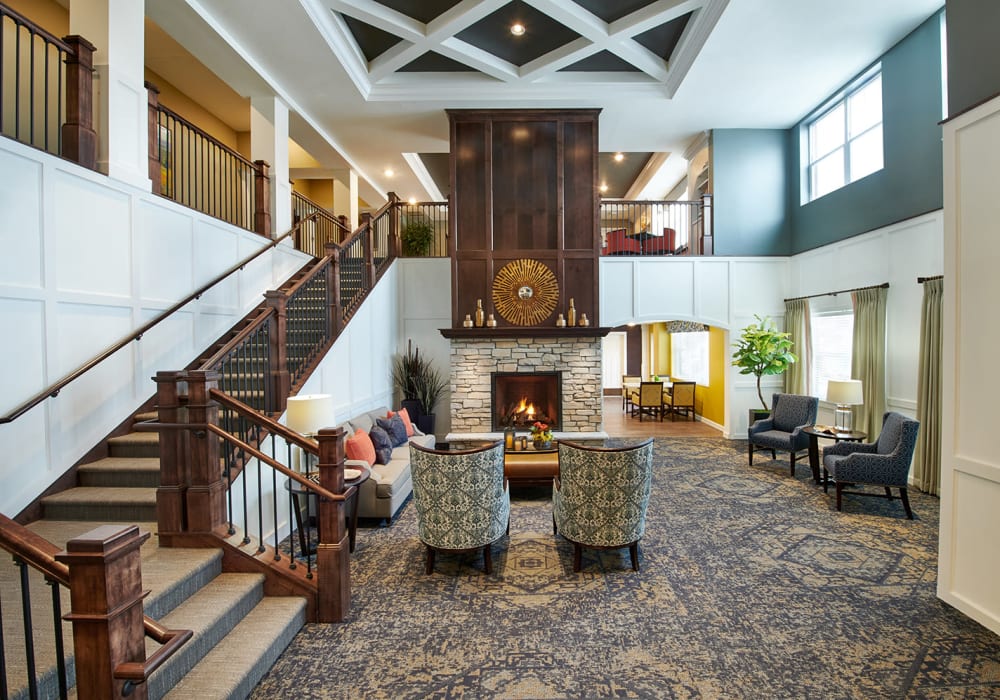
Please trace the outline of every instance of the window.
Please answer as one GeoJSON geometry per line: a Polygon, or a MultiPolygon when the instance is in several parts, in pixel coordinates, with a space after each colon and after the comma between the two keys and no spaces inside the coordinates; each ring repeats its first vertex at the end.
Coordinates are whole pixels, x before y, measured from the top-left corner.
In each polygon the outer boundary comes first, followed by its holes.
{"type": "Polygon", "coordinates": [[[808,195],[806,201],[814,200],[883,168],[882,95],[881,73],[879,67],[875,74],[864,79],[841,99],[807,124],[806,167],[808,175],[808,195]]]}
{"type": "Polygon", "coordinates": [[[811,386],[814,394],[822,400],[826,399],[828,379],[851,379],[852,359],[853,311],[832,311],[811,315],[812,351],[811,386]]]}
{"type": "Polygon", "coordinates": [[[671,378],[693,381],[704,386],[709,385],[709,333],[705,331],[671,333],[671,378]]]}

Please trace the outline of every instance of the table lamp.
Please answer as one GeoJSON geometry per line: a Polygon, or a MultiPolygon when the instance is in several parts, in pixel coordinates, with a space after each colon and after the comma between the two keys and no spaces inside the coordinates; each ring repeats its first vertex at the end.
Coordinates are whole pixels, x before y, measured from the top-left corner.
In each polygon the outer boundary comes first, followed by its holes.
{"type": "MultiPolygon", "coordinates": [[[[305,436],[313,437],[323,428],[336,426],[332,396],[328,394],[305,394],[289,397],[287,402],[286,423],[287,427],[305,436]]],[[[309,472],[308,456],[304,456],[300,449],[299,464],[299,472],[309,472]]]]}
{"type": "Polygon", "coordinates": [[[863,403],[862,381],[858,380],[829,380],[827,388],[827,401],[836,404],[835,415],[835,428],[841,432],[848,432],[853,430],[853,417],[851,406],[863,403]]]}

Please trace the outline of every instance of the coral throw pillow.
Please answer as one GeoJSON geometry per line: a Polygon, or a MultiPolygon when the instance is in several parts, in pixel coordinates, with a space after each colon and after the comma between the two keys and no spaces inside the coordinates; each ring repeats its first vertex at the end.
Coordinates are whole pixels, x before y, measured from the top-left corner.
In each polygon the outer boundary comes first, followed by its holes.
{"type": "Polygon", "coordinates": [[[357,430],[354,435],[346,440],[345,451],[348,459],[365,461],[370,468],[375,463],[376,455],[374,445],[368,433],[362,430],[357,430]]]}
{"type": "Polygon", "coordinates": [[[414,435],[414,428],[408,413],[408,409],[402,408],[396,412],[389,411],[387,417],[391,418],[395,415],[399,415],[403,422],[406,430],[406,435],[409,437],[414,435]]]}

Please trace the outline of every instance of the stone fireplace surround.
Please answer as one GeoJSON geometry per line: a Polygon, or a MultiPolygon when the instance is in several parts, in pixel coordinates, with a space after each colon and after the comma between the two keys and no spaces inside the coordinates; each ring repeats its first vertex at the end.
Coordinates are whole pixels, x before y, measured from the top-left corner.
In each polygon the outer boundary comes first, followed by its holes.
{"type": "Polygon", "coordinates": [[[535,337],[527,336],[514,338],[451,338],[451,432],[446,439],[455,441],[501,437],[500,433],[491,432],[491,372],[529,372],[562,371],[562,430],[556,433],[557,438],[589,440],[606,438],[603,428],[601,353],[601,338],[592,336],[558,337],[535,337]]]}

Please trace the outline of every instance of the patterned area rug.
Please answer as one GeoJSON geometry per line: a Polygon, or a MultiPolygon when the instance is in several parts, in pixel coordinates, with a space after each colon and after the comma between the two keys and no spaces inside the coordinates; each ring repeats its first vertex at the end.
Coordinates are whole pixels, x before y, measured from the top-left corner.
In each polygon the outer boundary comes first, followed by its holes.
{"type": "Polygon", "coordinates": [[[255,691],[253,698],[1000,698],[1000,639],[935,598],[938,499],[911,492],[915,521],[906,520],[901,502],[845,495],[843,512],[813,483],[806,465],[791,479],[786,461],[755,457],[755,467],[746,466],[746,442],[710,438],[658,439],[646,535],[640,545],[640,572],[632,572],[627,552],[584,552],[582,572],[572,573],[572,546],[552,534],[550,494],[543,489],[513,490],[510,536],[493,547],[494,574],[486,577],[481,555],[439,555],[433,575],[423,575],[424,550],[416,536],[415,508],[408,502],[391,526],[360,529],[352,566],[353,603],[347,624],[307,624],[255,691]]]}

